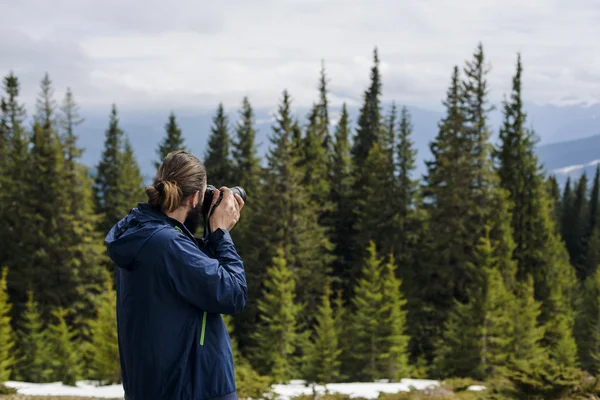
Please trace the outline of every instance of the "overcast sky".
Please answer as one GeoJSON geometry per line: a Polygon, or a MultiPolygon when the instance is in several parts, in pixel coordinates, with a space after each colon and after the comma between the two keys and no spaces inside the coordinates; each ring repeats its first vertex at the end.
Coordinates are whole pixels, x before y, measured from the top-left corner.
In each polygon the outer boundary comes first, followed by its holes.
{"type": "Polygon", "coordinates": [[[214,108],[218,101],[237,108],[243,95],[249,95],[255,107],[274,108],[284,87],[290,91],[297,105],[308,106],[315,99],[320,60],[324,58],[330,81],[333,104],[358,102],[368,81],[373,47],[378,46],[382,63],[384,98],[402,103],[437,109],[449,83],[452,66],[468,58],[481,40],[492,66],[490,81],[492,99],[497,102],[509,88],[517,52],[522,52],[525,70],[524,87],[526,100],[540,104],[600,103],[600,0],[223,0],[0,0],[0,72],[3,76],[11,69],[22,79],[26,100],[32,99],[44,72],[49,72],[60,96],[69,85],[83,107],[107,109],[112,102],[129,109],[214,108]]]}

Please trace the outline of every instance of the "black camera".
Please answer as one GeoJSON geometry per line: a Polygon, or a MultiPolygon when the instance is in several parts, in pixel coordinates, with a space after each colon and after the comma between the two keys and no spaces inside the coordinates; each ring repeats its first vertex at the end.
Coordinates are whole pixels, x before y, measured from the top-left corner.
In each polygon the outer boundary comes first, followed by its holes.
{"type": "MultiPolygon", "coordinates": [[[[202,207],[202,213],[206,219],[208,216],[215,192],[220,196],[215,205],[216,208],[219,205],[222,198],[223,193],[218,190],[215,186],[208,185],[204,195],[204,199],[202,207]]],[[[246,192],[242,187],[236,186],[229,189],[234,193],[232,194],[237,194],[246,202],[246,192]]]]}

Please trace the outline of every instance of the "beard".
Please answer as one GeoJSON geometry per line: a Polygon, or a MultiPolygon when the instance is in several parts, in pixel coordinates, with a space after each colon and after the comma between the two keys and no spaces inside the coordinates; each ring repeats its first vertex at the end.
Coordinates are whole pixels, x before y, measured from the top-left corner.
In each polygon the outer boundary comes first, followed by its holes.
{"type": "Polygon", "coordinates": [[[195,207],[188,212],[184,225],[194,236],[197,230],[200,225],[202,214],[202,203],[199,202],[196,207],[195,207]]]}

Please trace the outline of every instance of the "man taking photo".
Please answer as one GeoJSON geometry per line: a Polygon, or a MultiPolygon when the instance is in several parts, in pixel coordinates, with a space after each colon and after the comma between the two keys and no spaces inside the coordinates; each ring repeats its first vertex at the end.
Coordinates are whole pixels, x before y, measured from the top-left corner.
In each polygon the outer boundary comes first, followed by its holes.
{"type": "Polygon", "coordinates": [[[117,265],[116,283],[118,340],[125,400],[237,400],[230,340],[221,314],[237,314],[246,306],[247,288],[243,263],[237,252],[229,232],[237,222],[245,201],[238,195],[223,187],[219,190],[223,193],[220,204],[214,208],[219,195],[213,195],[209,235],[202,241],[193,237],[201,219],[203,201],[207,185],[206,169],[196,157],[184,150],[168,154],[160,166],[154,184],[146,188],[148,203],[141,203],[111,229],[105,240],[109,256],[117,265]]]}

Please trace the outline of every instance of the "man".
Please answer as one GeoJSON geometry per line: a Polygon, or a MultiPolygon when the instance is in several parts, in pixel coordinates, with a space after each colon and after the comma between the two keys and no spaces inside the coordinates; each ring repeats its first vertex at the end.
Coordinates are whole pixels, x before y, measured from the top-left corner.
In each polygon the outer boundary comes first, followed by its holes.
{"type": "Polygon", "coordinates": [[[237,400],[230,340],[221,314],[237,314],[246,306],[247,290],[244,268],[229,233],[237,222],[244,203],[241,197],[224,187],[219,190],[223,193],[221,203],[214,209],[218,194],[213,195],[210,232],[207,238],[198,240],[193,236],[199,224],[207,183],[205,168],[195,156],[183,150],[168,154],[159,168],[154,184],[146,188],[149,203],[141,203],[111,229],[105,240],[109,256],[117,265],[116,285],[117,295],[117,321],[121,367],[126,400],[237,400]]]}

